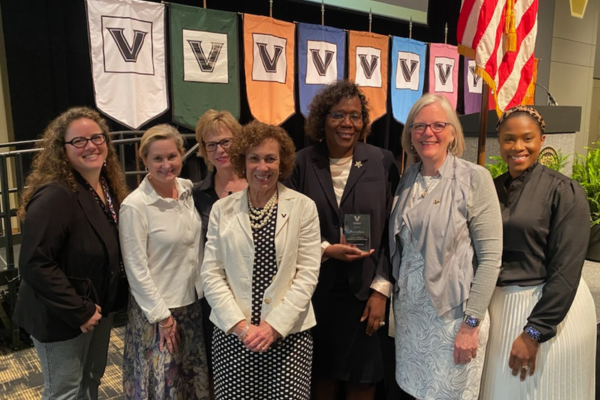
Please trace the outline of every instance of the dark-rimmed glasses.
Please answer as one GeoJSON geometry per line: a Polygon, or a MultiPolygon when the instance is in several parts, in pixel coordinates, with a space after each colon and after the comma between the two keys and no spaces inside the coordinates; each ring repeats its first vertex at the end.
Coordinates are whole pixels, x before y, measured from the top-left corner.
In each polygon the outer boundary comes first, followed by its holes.
{"type": "Polygon", "coordinates": [[[419,123],[415,123],[410,126],[413,132],[420,134],[424,133],[426,131],[427,127],[431,127],[432,132],[436,133],[440,133],[447,127],[445,126],[452,125],[448,122],[443,122],[437,121],[439,122],[434,122],[429,124],[419,123]]]}
{"type": "Polygon", "coordinates": [[[226,138],[228,139],[223,139],[217,142],[204,142],[203,140],[204,146],[207,152],[214,152],[217,148],[217,146],[221,146],[222,148],[226,150],[230,148],[232,143],[232,139],[230,138],[226,138]]]}
{"type": "Polygon", "coordinates": [[[76,137],[69,141],[63,143],[69,144],[76,148],[82,148],[86,147],[89,141],[96,145],[100,145],[106,142],[106,134],[93,134],[90,138],[80,137],[76,137]]]}
{"type": "Polygon", "coordinates": [[[334,120],[338,121],[343,120],[348,116],[353,123],[358,123],[363,121],[363,117],[361,113],[348,113],[341,111],[333,111],[328,113],[331,117],[334,120]]]}

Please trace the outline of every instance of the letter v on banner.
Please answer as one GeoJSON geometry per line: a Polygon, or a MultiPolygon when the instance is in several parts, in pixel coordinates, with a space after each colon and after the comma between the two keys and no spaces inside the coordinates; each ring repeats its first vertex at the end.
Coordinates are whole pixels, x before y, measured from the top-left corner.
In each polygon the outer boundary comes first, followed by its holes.
{"type": "Polygon", "coordinates": [[[87,0],[87,12],[92,70],[96,105],[98,109],[109,117],[130,128],[137,129],[168,110],[168,98],[165,62],[165,46],[164,5],[136,0],[130,0],[126,3],[112,0],[87,0]]]}
{"type": "Polygon", "coordinates": [[[452,106],[456,110],[458,93],[458,79],[459,57],[456,46],[444,44],[438,44],[430,43],[429,74],[429,93],[433,93],[443,95],[448,99],[452,106]]]}
{"type": "Polygon", "coordinates": [[[343,30],[320,25],[298,23],[298,43],[297,47],[298,55],[298,79],[300,110],[306,119],[309,114],[308,108],[315,94],[327,84],[344,77],[344,69],[346,34],[343,30]]]}
{"type": "Polygon", "coordinates": [[[295,29],[294,24],[266,17],[244,14],[244,37],[245,71],[248,100],[252,115],[261,122],[278,126],[295,113],[294,83],[294,61],[295,29]]]}
{"type": "Polygon", "coordinates": [[[427,48],[425,43],[408,38],[392,37],[392,54],[390,58],[392,61],[392,69],[391,86],[390,91],[393,116],[399,122],[403,124],[405,123],[410,109],[417,100],[422,96],[424,85],[426,50],[427,48]]]}
{"type": "Polygon", "coordinates": [[[349,31],[349,78],[359,85],[367,98],[371,109],[370,113],[371,121],[375,120],[386,114],[388,62],[388,37],[386,36],[367,32],[349,31]]]}
{"type": "Polygon", "coordinates": [[[172,111],[173,122],[193,130],[200,116],[210,109],[229,111],[235,118],[239,118],[240,108],[238,46],[238,15],[235,13],[182,5],[171,2],[169,6],[170,28],[172,111]]]}

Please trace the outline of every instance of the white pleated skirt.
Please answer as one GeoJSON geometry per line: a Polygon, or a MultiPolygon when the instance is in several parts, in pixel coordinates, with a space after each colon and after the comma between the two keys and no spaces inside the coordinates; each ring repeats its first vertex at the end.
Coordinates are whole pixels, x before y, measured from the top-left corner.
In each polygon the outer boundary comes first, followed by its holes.
{"type": "Polygon", "coordinates": [[[490,332],[480,394],[480,400],[593,400],[595,396],[596,319],[594,303],[586,282],[582,278],[573,303],[562,323],[557,326],[557,336],[539,345],[534,376],[527,375],[525,381],[521,382],[518,376],[513,376],[508,364],[512,343],[522,331],[532,310],[542,295],[543,284],[532,287],[509,286],[495,288],[489,308],[491,320],[490,332]]]}

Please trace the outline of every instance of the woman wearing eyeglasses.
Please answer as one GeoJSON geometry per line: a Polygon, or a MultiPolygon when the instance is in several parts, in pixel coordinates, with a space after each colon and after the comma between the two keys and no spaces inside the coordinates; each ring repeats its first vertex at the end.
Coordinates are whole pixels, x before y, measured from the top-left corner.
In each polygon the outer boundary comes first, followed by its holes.
{"type": "MultiPolygon", "coordinates": [[[[196,127],[196,139],[199,145],[198,156],[203,158],[209,170],[209,175],[199,183],[195,185],[192,192],[195,206],[200,214],[202,221],[203,237],[205,241],[210,214],[213,204],[218,200],[247,188],[247,181],[237,175],[231,162],[229,152],[234,141],[241,133],[242,127],[229,111],[217,111],[211,109],[201,116],[196,127]]],[[[211,397],[215,398],[213,394],[212,339],[214,325],[209,319],[211,308],[204,297],[201,301],[203,309],[203,321],[204,335],[208,358],[209,373],[211,384],[211,397]]]]}
{"type": "Polygon", "coordinates": [[[111,312],[121,308],[118,297],[120,269],[120,256],[117,226],[120,205],[126,194],[124,178],[108,133],[108,126],[96,111],[82,106],[67,110],[51,122],[44,132],[21,198],[19,214],[24,220],[19,266],[21,282],[14,317],[16,323],[30,334],[39,357],[44,379],[43,399],[97,399],[99,385],[105,369],[112,322],[111,312]]]}
{"type": "Polygon", "coordinates": [[[419,160],[405,171],[396,194],[397,198],[390,221],[390,252],[396,283],[393,302],[395,323],[396,359],[396,378],[401,388],[418,399],[448,399],[477,400],[478,398],[489,328],[487,310],[499,271],[502,248],[502,223],[492,178],[486,169],[459,158],[465,147],[462,128],[455,112],[445,97],[427,93],[414,104],[408,115],[402,135],[402,145],[408,155],[419,160]]]}
{"type": "Polygon", "coordinates": [[[361,142],[369,133],[369,118],[366,98],[357,85],[349,81],[338,81],[328,86],[316,95],[310,106],[310,113],[305,128],[308,135],[319,143],[298,152],[295,168],[287,185],[311,198],[317,205],[320,221],[322,244],[322,260],[318,284],[313,299],[317,323],[314,328],[313,399],[334,399],[339,391],[346,392],[346,399],[373,399],[375,395],[375,384],[383,378],[383,360],[380,341],[384,339],[386,329],[379,330],[386,324],[386,305],[391,289],[386,227],[392,202],[392,195],[400,177],[391,152],[361,142]],[[370,219],[370,247],[365,251],[344,243],[343,228],[345,217],[368,215],[370,219]]]}

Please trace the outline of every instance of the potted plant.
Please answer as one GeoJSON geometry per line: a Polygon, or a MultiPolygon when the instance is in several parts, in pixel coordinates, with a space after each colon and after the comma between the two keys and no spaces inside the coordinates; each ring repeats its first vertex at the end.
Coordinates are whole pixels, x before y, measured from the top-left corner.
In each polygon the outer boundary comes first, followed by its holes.
{"type": "Polygon", "coordinates": [[[577,155],[573,167],[572,178],[581,184],[585,191],[589,205],[591,229],[588,250],[586,258],[593,261],[600,261],[600,150],[596,144],[595,148],[590,147],[586,148],[588,151],[586,156],[577,155]]]}

